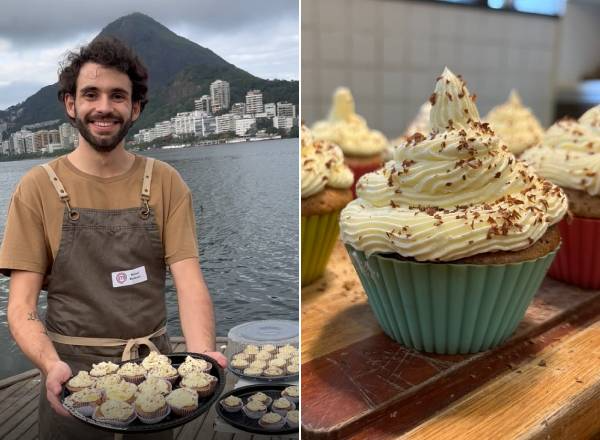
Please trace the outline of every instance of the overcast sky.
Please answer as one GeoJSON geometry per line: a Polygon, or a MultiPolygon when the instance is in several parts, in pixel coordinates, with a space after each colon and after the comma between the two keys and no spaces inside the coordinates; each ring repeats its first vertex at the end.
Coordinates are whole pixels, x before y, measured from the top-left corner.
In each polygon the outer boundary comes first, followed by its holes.
{"type": "Polygon", "coordinates": [[[42,87],[56,82],[58,64],[66,52],[88,42],[100,32],[102,28],[119,17],[135,12],[141,12],[150,16],[176,33],[212,50],[227,61],[257,76],[268,79],[298,79],[299,38],[298,31],[298,0],[105,0],[98,2],[75,0],[1,0],[0,5],[0,110],[23,101],[42,87]]]}

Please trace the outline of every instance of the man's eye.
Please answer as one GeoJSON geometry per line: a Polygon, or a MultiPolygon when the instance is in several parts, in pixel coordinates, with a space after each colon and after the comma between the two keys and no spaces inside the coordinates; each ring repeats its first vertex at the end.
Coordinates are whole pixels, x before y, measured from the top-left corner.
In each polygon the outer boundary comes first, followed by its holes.
{"type": "Polygon", "coordinates": [[[84,97],[91,99],[95,97],[96,95],[94,93],[90,92],[84,94],[84,97]]]}
{"type": "Polygon", "coordinates": [[[113,98],[118,100],[122,100],[125,99],[125,96],[121,94],[117,94],[113,95],[113,98]]]}

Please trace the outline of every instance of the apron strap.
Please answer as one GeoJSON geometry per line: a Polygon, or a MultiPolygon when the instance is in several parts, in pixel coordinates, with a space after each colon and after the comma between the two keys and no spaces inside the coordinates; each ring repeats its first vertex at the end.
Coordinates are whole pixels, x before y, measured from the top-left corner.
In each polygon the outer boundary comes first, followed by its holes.
{"type": "Polygon", "coordinates": [[[50,339],[55,342],[68,345],[99,347],[111,347],[124,346],[124,350],[121,359],[123,361],[128,361],[139,357],[139,346],[145,345],[152,351],[160,352],[154,343],[150,341],[150,338],[158,337],[166,333],[166,325],[155,332],[149,335],[137,338],[128,339],[108,338],[78,337],[62,335],[49,331],[47,333],[50,339]]]}
{"type": "Polygon", "coordinates": [[[70,218],[75,221],[79,219],[79,214],[76,210],[72,210],[72,209],[69,203],[70,198],[62,183],[52,168],[48,163],[40,165],[45,170],[49,177],[51,182],[55,189],[61,201],[65,203],[70,218]]]}
{"type": "Polygon", "coordinates": [[[154,160],[153,158],[147,158],[146,161],[142,188],[141,197],[143,201],[148,201],[150,198],[150,191],[152,176],[154,160]]]}

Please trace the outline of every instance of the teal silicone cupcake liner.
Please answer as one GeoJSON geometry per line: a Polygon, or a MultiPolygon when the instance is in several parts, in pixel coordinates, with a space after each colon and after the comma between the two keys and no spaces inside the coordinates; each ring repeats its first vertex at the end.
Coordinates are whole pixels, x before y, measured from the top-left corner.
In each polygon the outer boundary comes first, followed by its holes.
{"type": "Polygon", "coordinates": [[[403,345],[422,351],[441,354],[473,353],[490,349],[502,343],[513,333],[538,289],[557,251],[531,261],[499,265],[486,265],[413,262],[376,255],[366,257],[364,253],[346,245],[350,257],[366,292],[372,309],[379,323],[386,334],[403,345]]]}

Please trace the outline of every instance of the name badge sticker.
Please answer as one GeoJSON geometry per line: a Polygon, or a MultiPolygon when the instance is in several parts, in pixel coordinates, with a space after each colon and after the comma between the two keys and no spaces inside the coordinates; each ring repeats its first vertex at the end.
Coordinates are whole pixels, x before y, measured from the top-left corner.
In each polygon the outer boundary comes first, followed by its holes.
{"type": "Polygon", "coordinates": [[[132,285],[144,282],[148,280],[146,272],[145,265],[137,268],[129,270],[125,270],[116,272],[112,272],[112,286],[116,288],[121,287],[132,285]]]}

